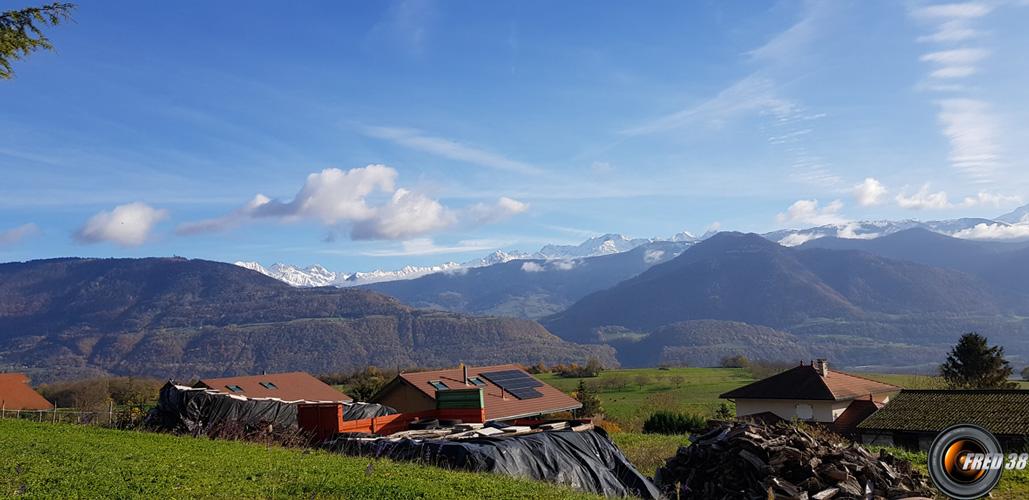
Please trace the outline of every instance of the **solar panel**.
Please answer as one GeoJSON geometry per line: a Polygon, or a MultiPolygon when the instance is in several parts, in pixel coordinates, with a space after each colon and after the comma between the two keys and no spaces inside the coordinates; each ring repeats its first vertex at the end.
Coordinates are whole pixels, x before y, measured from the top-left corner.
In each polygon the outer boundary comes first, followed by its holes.
{"type": "Polygon", "coordinates": [[[482,376],[514,396],[519,399],[531,399],[541,397],[544,395],[534,389],[543,386],[544,384],[518,370],[504,370],[502,371],[481,373],[482,376]]]}

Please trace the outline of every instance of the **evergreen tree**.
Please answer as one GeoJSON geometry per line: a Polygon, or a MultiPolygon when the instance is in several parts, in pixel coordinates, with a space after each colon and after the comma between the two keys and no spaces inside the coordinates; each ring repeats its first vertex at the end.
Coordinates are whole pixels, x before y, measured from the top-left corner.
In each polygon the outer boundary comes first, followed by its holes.
{"type": "Polygon", "coordinates": [[[53,46],[50,41],[43,33],[40,27],[57,25],[62,21],[70,19],[70,12],[75,6],[69,3],[51,3],[44,6],[7,11],[0,13],[0,79],[9,79],[13,77],[12,62],[20,59],[39,49],[53,50],[53,46]]]}
{"type": "Polygon", "coordinates": [[[573,415],[578,418],[592,417],[603,413],[601,402],[596,390],[582,380],[580,380],[574,397],[582,404],[581,408],[573,411],[573,415]]]}
{"type": "Polygon", "coordinates": [[[1015,387],[1014,383],[1007,381],[1013,370],[1003,356],[1003,347],[997,346],[990,347],[987,342],[987,338],[973,332],[963,335],[948,355],[945,363],[940,366],[940,373],[950,388],[980,389],[1011,388],[1015,387]]]}

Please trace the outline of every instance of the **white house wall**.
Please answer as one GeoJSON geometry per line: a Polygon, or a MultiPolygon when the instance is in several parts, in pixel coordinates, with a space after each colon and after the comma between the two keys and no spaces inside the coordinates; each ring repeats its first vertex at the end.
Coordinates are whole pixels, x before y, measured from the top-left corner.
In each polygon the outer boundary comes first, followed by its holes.
{"type": "Polygon", "coordinates": [[[812,420],[819,422],[834,422],[852,401],[796,400],[775,400],[741,399],[736,401],[736,415],[740,417],[766,412],[770,412],[786,420],[798,419],[803,420],[810,420],[801,416],[798,412],[800,405],[809,405],[812,410],[812,420]]]}

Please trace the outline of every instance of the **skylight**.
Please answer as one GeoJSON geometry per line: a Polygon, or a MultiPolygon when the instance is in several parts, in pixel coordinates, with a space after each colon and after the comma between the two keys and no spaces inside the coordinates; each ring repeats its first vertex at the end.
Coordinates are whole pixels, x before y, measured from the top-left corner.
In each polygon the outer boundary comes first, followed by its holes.
{"type": "Polygon", "coordinates": [[[270,382],[260,382],[260,385],[266,388],[267,389],[277,389],[277,387],[274,383],[270,382]]]}
{"type": "Polygon", "coordinates": [[[469,377],[469,382],[476,386],[482,387],[486,385],[486,384],[483,380],[478,377],[469,377]]]}
{"type": "Polygon", "coordinates": [[[432,380],[428,382],[431,383],[429,384],[437,390],[446,390],[450,388],[443,382],[439,380],[432,380]]]}
{"type": "Polygon", "coordinates": [[[227,385],[226,387],[232,392],[243,392],[243,388],[237,385],[227,385]]]}

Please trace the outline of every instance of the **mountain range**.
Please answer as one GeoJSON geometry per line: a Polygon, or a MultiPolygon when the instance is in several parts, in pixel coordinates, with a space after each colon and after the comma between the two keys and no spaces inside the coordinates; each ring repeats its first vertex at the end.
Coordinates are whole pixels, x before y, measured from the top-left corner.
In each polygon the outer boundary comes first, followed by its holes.
{"type": "Polygon", "coordinates": [[[506,362],[535,363],[583,362],[592,356],[608,364],[617,365],[611,347],[578,345],[558,339],[535,322],[511,318],[479,317],[410,308],[389,297],[366,290],[327,288],[296,288],[241,267],[223,263],[175,258],[113,259],[71,258],[0,264],[0,369],[28,370],[39,381],[104,374],[189,378],[275,371],[305,370],[314,373],[356,369],[371,365],[384,367],[453,366],[460,362],[482,364],[506,362]]]}

